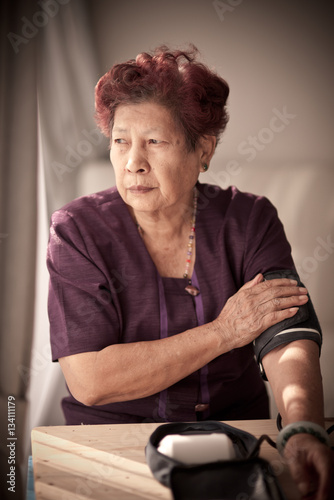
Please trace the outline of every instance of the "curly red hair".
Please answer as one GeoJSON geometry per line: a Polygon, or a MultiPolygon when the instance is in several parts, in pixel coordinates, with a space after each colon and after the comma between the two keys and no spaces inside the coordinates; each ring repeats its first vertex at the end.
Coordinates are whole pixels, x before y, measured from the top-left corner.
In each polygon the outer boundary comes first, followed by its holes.
{"type": "Polygon", "coordinates": [[[98,81],[95,91],[96,122],[105,136],[110,137],[116,109],[119,105],[152,101],[164,106],[171,111],[177,123],[181,125],[188,144],[191,148],[195,147],[200,136],[207,135],[215,135],[218,141],[228,122],[226,103],[229,93],[229,86],[225,81],[206,66],[195,60],[198,52],[194,46],[188,51],[171,51],[166,47],[159,47],[153,54],[141,53],[136,58],[121,64],[116,64],[98,81]]]}

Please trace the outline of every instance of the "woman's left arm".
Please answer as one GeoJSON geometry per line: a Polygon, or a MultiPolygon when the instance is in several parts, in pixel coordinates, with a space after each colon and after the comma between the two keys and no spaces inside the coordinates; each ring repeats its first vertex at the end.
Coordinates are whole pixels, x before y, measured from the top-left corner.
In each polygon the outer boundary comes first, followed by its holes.
{"type": "MultiPolygon", "coordinates": [[[[322,380],[319,361],[319,347],[313,340],[298,340],[287,344],[281,345],[265,355],[262,361],[265,372],[272,389],[277,406],[282,418],[284,426],[299,421],[309,421],[324,426],[324,410],[322,380]]],[[[334,482],[332,473],[334,466],[334,454],[329,447],[323,444],[316,438],[308,434],[296,434],[289,439],[284,450],[284,455],[288,463],[292,476],[296,482],[304,498],[319,500],[328,500],[334,498],[334,482]]]]}

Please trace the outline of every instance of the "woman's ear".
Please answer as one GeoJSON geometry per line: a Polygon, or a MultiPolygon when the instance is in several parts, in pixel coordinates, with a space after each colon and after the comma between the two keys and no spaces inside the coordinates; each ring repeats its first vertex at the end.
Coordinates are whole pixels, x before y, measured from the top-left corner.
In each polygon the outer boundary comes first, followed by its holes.
{"type": "Polygon", "coordinates": [[[198,148],[199,148],[201,167],[199,171],[204,172],[208,170],[210,162],[215,151],[216,145],[216,137],[211,135],[205,135],[201,136],[198,142],[198,148]]]}

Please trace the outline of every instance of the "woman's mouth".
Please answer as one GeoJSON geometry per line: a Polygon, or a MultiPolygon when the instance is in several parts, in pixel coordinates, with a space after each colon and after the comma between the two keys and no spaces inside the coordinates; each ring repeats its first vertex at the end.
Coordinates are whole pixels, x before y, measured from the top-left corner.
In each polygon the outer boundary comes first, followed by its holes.
{"type": "Polygon", "coordinates": [[[138,185],[134,185],[130,187],[127,190],[134,194],[144,194],[149,192],[153,190],[154,189],[153,187],[138,185]]]}

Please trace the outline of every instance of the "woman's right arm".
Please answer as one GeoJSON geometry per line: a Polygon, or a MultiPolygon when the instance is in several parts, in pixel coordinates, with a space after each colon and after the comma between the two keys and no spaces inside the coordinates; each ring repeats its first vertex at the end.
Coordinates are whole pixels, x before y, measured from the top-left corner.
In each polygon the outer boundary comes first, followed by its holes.
{"type": "Polygon", "coordinates": [[[233,349],[249,344],[270,326],[296,314],[299,306],[307,302],[307,290],[296,286],[296,282],[288,279],[264,281],[262,275],[258,275],[251,281],[247,283],[234,295],[228,300],[218,318],[212,322],[164,339],[131,343],[110,345],[98,351],[77,354],[60,358],[59,361],[69,388],[73,396],[85,405],[97,405],[143,398],[165,389],[199,369],[218,356],[233,349]]]}

